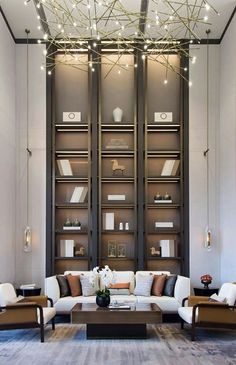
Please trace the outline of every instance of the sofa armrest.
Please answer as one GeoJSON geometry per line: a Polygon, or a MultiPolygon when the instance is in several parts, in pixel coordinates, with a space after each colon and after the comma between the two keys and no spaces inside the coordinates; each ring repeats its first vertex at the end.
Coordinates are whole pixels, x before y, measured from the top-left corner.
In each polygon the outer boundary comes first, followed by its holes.
{"type": "Polygon", "coordinates": [[[193,306],[193,323],[200,322],[217,323],[221,323],[236,324],[236,307],[234,306],[228,306],[227,304],[219,302],[201,302],[193,306]]]}
{"type": "Polygon", "coordinates": [[[60,290],[58,282],[56,278],[56,276],[50,276],[52,277],[47,277],[45,280],[45,292],[46,296],[52,299],[53,303],[55,303],[59,300],[60,296],[60,290]]]}
{"type": "Polygon", "coordinates": [[[42,307],[36,304],[36,303],[23,302],[21,303],[17,303],[13,305],[8,305],[4,307],[0,307],[2,311],[0,313],[0,328],[2,324],[3,325],[10,325],[30,323],[37,323],[38,321],[37,310],[39,310],[40,316],[41,318],[42,311],[42,307]]]}
{"type": "Polygon", "coordinates": [[[177,280],[175,286],[174,293],[174,297],[176,298],[180,305],[181,306],[184,298],[189,297],[190,293],[190,279],[186,277],[178,275],[177,280]]]}
{"type": "Polygon", "coordinates": [[[47,296],[40,295],[42,296],[35,296],[25,297],[25,301],[30,302],[28,303],[33,302],[43,307],[47,307],[47,298],[48,300],[47,296]]]}
{"type": "Polygon", "coordinates": [[[188,306],[191,307],[192,307],[197,304],[201,302],[208,302],[208,300],[209,298],[205,296],[189,296],[188,299],[188,306]]]}

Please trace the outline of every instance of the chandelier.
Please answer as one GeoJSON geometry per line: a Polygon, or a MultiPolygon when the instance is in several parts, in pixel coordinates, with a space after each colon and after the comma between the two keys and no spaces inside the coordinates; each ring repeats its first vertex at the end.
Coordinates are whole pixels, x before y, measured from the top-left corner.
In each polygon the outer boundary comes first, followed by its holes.
{"type": "MultiPolygon", "coordinates": [[[[122,63],[122,54],[126,53],[135,54],[140,54],[143,59],[148,58],[163,65],[167,69],[182,74],[181,68],[171,64],[168,55],[172,53],[180,54],[191,59],[188,50],[189,44],[197,44],[201,42],[200,31],[209,28],[209,16],[210,12],[218,13],[209,1],[203,0],[137,0],[133,1],[123,0],[25,0],[26,5],[32,1],[36,7],[39,23],[38,28],[42,30],[42,39],[38,39],[38,43],[46,42],[48,46],[44,52],[45,61],[41,68],[47,68],[50,75],[58,63],[63,63],[82,70],[86,68],[95,71],[94,65],[105,61],[111,68],[115,66],[121,69],[127,69],[126,65],[122,63]],[[104,53],[117,52],[118,58],[101,57],[104,53]],[[92,59],[84,57],[78,58],[78,53],[92,53],[92,59]],[[62,56],[58,58],[54,57],[57,52],[62,56]]],[[[138,67],[135,62],[133,67],[138,67]]]]}

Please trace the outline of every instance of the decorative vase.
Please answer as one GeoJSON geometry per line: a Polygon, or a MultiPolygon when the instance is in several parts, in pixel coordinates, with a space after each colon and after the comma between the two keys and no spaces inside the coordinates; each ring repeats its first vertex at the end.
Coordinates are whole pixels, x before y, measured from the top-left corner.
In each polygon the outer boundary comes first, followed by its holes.
{"type": "Polygon", "coordinates": [[[204,286],[204,289],[208,289],[209,283],[210,285],[212,281],[211,280],[207,281],[205,280],[201,280],[201,282],[204,286]]]}
{"type": "Polygon", "coordinates": [[[107,307],[110,303],[110,296],[101,296],[97,295],[96,298],[96,304],[100,307],[107,307]]]}
{"type": "Polygon", "coordinates": [[[120,122],[122,121],[123,111],[123,110],[118,107],[116,107],[113,111],[113,116],[114,122],[120,122]]]}

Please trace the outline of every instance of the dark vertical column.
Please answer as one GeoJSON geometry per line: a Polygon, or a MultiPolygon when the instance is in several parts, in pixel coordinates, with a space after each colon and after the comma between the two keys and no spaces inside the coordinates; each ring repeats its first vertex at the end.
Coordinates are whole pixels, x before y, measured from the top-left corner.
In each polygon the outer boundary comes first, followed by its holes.
{"type": "MultiPolygon", "coordinates": [[[[182,201],[181,224],[181,228],[182,258],[182,266],[181,271],[183,275],[189,276],[189,86],[188,82],[189,78],[189,58],[185,56],[181,56],[181,70],[187,69],[187,71],[182,71],[183,75],[185,79],[181,78],[181,120],[182,124],[181,131],[181,153],[182,157],[181,196],[182,201]]],[[[186,52],[188,52],[188,48],[186,48],[186,52]]]]}
{"type": "MultiPolygon", "coordinates": [[[[53,247],[55,238],[54,237],[53,223],[54,221],[53,198],[53,188],[54,184],[53,177],[55,174],[54,170],[53,139],[53,124],[55,116],[54,94],[55,76],[54,72],[49,76],[46,70],[46,147],[46,211],[46,276],[51,276],[54,272],[54,257],[53,253],[54,251],[53,247]]],[[[50,46],[47,53],[54,54],[55,50],[54,47],[50,46]]],[[[50,56],[50,65],[52,62],[52,58],[55,56],[50,56]]]]}
{"type": "Polygon", "coordinates": [[[138,50],[136,54],[137,72],[137,137],[137,145],[138,149],[137,154],[137,215],[137,228],[138,250],[137,254],[138,264],[138,270],[142,270],[144,267],[144,240],[145,234],[144,229],[145,225],[144,214],[144,177],[145,173],[144,156],[144,137],[145,115],[145,63],[142,57],[141,51],[138,50]]]}
{"type": "Polygon", "coordinates": [[[91,132],[90,130],[91,136],[91,217],[89,217],[91,223],[90,225],[91,233],[90,256],[91,262],[90,260],[91,267],[98,266],[98,239],[99,235],[98,218],[98,152],[98,112],[99,90],[99,67],[96,53],[98,45],[95,48],[92,40],[89,44],[91,48],[90,55],[90,60],[92,63],[92,67],[89,67],[89,87],[91,115],[91,132]]]}

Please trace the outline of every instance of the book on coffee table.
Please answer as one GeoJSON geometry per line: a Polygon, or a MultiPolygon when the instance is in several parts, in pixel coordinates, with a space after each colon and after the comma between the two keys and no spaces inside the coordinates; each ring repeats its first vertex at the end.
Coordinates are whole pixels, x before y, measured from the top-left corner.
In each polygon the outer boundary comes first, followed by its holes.
{"type": "Polygon", "coordinates": [[[128,305],[109,305],[109,307],[107,308],[112,309],[118,309],[119,310],[124,309],[128,309],[132,308],[128,305]]]}

